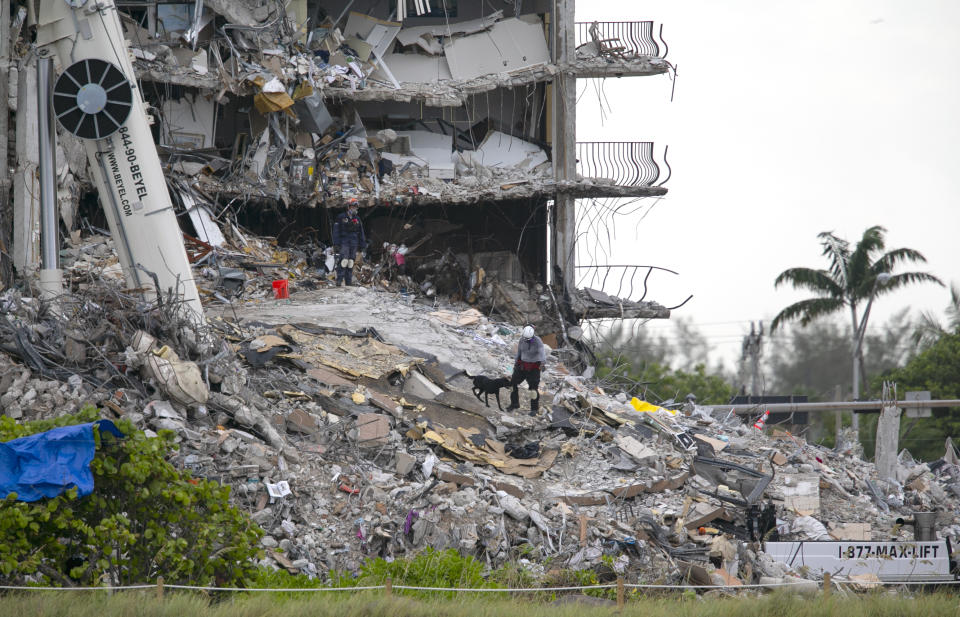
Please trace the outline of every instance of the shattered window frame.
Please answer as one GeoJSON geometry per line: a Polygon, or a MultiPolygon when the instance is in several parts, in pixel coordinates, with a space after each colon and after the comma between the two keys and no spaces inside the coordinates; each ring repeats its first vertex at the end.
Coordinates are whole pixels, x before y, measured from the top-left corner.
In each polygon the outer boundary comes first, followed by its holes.
{"type": "Polygon", "coordinates": [[[194,18],[195,3],[181,0],[123,0],[116,3],[117,9],[132,19],[149,32],[151,36],[166,40],[188,30],[192,26],[194,18]],[[164,28],[159,9],[160,5],[179,5],[186,8],[186,27],[182,30],[168,30],[164,28]],[[139,11],[144,10],[146,14],[146,23],[133,15],[134,10],[139,11]]]}
{"type": "Polygon", "coordinates": [[[157,9],[156,11],[157,0],[129,0],[125,1],[117,2],[116,6],[118,11],[131,19],[148,32],[152,36],[156,36],[157,18],[157,9]],[[132,11],[137,11],[144,10],[144,19],[142,20],[136,17],[132,11]]]}
{"type": "Polygon", "coordinates": [[[183,2],[170,2],[158,1],[155,9],[157,13],[156,28],[157,32],[156,36],[163,38],[169,38],[188,31],[193,24],[194,18],[195,3],[183,2]],[[187,11],[182,21],[183,29],[166,29],[164,26],[164,19],[161,14],[161,8],[167,9],[170,14],[166,19],[172,22],[178,22],[181,16],[172,11],[172,7],[187,11]]]}
{"type": "Polygon", "coordinates": [[[418,19],[453,18],[458,18],[458,0],[434,0],[431,4],[431,10],[422,14],[417,15],[415,0],[406,0],[406,5],[407,15],[405,20],[418,19]]]}

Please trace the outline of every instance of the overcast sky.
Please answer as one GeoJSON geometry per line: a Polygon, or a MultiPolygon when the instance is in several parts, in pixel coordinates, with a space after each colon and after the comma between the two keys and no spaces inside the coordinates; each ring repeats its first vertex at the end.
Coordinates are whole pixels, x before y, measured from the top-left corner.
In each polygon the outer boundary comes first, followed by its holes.
{"type": "MultiPolygon", "coordinates": [[[[694,299],[673,314],[693,319],[725,358],[739,357],[741,337],[751,320],[769,320],[783,307],[810,294],[772,286],[778,273],[792,266],[825,267],[816,235],[826,229],[855,242],[869,225],[887,227],[887,248],[910,247],[924,253],[929,263],[915,267],[960,284],[960,24],[960,3],[956,0],[820,0],[793,2],[764,0],[580,1],[577,10],[577,21],[655,20],[669,46],[668,60],[679,68],[674,100],[670,103],[671,80],[664,76],[579,81],[578,140],[655,141],[659,152],[667,144],[673,173],[667,197],[618,224],[612,262],[652,264],[678,271],[681,275],[654,274],[649,297],[670,306],[693,294],[694,299]],[[610,108],[601,111],[596,86],[600,85],[610,108]]],[[[877,299],[870,322],[875,327],[904,306],[943,313],[950,292],[926,283],[877,299]]]]}

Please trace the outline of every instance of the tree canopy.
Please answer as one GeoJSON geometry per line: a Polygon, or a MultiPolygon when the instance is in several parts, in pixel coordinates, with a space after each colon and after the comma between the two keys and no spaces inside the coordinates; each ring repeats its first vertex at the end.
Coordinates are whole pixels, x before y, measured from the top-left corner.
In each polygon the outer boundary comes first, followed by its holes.
{"type": "MultiPolygon", "coordinates": [[[[877,384],[882,381],[892,381],[896,383],[898,392],[930,390],[932,399],[960,399],[960,333],[944,335],[914,357],[902,367],[886,372],[873,380],[877,384]]],[[[947,436],[960,437],[960,408],[934,408],[932,417],[917,420],[914,427],[912,421],[902,420],[902,434],[900,446],[924,461],[942,457],[944,440],[947,436]]]]}
{"type": "Polygon", "coordinates": [[[857,313],[858,306],[868,300],[873,293],[879,296],[915,283],[928,282],[944,285],[937,277],[925,272],[892,272],[900,264],[926,262],[925,256],[912,248],[899,248],[885,252],[885,227],[875,226],[866,229],[861,238],[851,250],[849,242],[830,232],[818,233],[822,247],[822,254],[829,261],[827,269],[800,267],[785,269],[775,280],[775,287],[786,284],[813,292],[815,297],[793,303],[780,311],[771,324],[771,330],[775,330],[786,322],[797,320],[804,326],[817,318],[833,314],[847,307],[851,311],[853,331],[857,331],[861,317],[857,313]],[[879,274],[892,275],[883,285],[876,285],[879,274]]]}

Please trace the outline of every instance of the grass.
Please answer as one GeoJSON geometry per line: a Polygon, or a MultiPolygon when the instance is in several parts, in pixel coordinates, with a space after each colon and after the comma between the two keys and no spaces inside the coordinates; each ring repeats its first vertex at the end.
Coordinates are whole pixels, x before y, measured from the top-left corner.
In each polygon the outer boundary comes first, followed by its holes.
{"type": "MultiPolygon", "coordinates": [[[[381,592],[325,592],[304,598],[279,598],[271,594],[236,594],[212,600],[200,594],[168,592],[163,599],[156,598],[152,592],[119,592],[112,595],[99,592],[41,592],[9,594],[0,598],[0,617],[180,617],[185,615],[203,617],[489,617],[505,615],[522,615],[526,617],[596,617],[618,615],[615,607],[591,607],[580,605],[469,597],[429,600],[396,596],[388,598],[381,592]]],[[[772,594],[760,597],[725,598],[687,594],[656,597],[631,598],[620,615],[631,617],[841,617],[960,617],[960,596],[945,594],[904,595],[887,591],[845,598],[803,597],[786,593],[772,594]]]]}

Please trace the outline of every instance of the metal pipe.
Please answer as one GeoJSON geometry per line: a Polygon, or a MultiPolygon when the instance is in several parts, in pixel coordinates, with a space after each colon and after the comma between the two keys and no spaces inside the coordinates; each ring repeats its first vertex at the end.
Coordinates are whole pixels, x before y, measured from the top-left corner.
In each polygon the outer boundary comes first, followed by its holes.
{"type": "Polygon", "coordinates": [[[39,173],[41,217],[41,269],[52,270],[58,269],[59,250],[56,199],[56,134],[53,127],[52,92],[52,84],[53,62],[52,58],[37,58],[37,68],[39,145],[39,173]]]}
{"type": "Polygon", "coordinates": [[[914,539],[917,541],[933,541],[937,540],[936,535],[936,512],[914,512],[914,519],[897,518],[895,522],[896,526],[912,526],[914,529],[914,539]]]}
{"type": "Polygon", "coordinates": [[[841,410],[873,410],[887,406],[905,409],[909,408],[942,407],[960,407],[960,399],[948,399],[944,400],[938,400],[866,401],[819,402],[805,403],[773,403],[769,404],[753,403],[734,405],[706,405],[712,410],[721,412],[728,411],[758,409],[768,410],[772,413],[783,412],[819,412],[841,410]]]}

